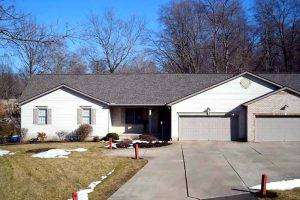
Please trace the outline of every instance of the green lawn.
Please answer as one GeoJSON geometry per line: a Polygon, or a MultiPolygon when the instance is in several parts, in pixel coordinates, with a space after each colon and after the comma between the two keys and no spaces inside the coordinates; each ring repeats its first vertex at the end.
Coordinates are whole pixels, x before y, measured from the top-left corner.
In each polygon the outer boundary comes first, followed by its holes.
{"type": "Polygon", "coordinates": [[[130,158],[114,157],[108,157],[103,154],[104,148],[100,143],[85,142],[83,143],[54,143],[30,144],[0,146],[0,149],[8,150],[16,153],[15,155],[0,157],[0,193],[1,199],[52,199],[67,199],[72,197],[72,192],[85,188],[93,181],[98,180],[101,176],[106,174],[114,168],[116,172],[95,188],[95,191],[89,194],[90,199],[106,199],[123,184],[148,162],[145,160],[135,160],[130,158]],[[67,149],[76,148],[78,147],[88,148],[88,152],[74,152],[67,158],[40,159],[31,157],[32,153],[39,149],[56,148],[67,149]]]}

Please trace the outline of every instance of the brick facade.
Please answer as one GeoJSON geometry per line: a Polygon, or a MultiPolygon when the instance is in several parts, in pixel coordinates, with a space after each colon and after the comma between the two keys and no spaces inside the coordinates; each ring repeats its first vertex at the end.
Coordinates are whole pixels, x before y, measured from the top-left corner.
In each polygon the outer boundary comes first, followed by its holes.
{"type": "Polygon", "coordinates": [[[252,103],[247,106],[247,140],[250,141],[255,141],[255,116],[258,115],[299,115],[300,117],[300,96],[296,94],[293,94],[287,91],[281,91],[279,92],[262,99],[252,103]],[[286,107],[285,109],[283,108],[286,107]]]}

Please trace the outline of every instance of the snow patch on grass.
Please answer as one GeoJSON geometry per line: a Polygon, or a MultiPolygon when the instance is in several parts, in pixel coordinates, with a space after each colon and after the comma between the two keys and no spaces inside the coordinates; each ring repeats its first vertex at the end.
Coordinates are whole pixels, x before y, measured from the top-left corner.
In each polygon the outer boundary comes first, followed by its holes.
{"type": "Polygon", "coordinates": [[[84,152],[88,150],[84,148],[77,148],[75,149],[68,150],[66,151],[73,152],[71,151],[80,152],[84,152]]]}
{"type": "Polygon", "coordinates": [[[65,150],[63,149],[51,149],[47,151],[42,152],[35,154],[32,155],[32,157],[43,158],[68,158],[68,157],[71,153],[72,152],[83,152],[88,150],[84,148],[78,148],[76,149],[65,150]]]}
{"type": "Polygon", "coordinates": [[[148,141],[140,140],[133,140],[132,142],[133,144],[138,143],[148,143],[146,144],[150,143],[148,141]]]}
{"type": "Polygon", "coordinates": [[[7,150],[4,150],[0,149],[0,157],[4,156],[5,155],[13,155],[16,154],[7,150]]]}
{"type": "MultiPolygon", "coordinates": [[[[273,182],[267,183],[266,189],[269,190],[291,190],[297,187],[300,187],[300,179],[295,179],[291,180],[285,180],[273,182]]],[[[259,190],[261,189],[261,185],[255,185],[257,186],[250,187],[250,189],[259,190]]]]}
{"type": "MultiPolygon", "coordinates": [[[[117,145],[116,147],[117,143],[112,143],[112,147],[113,149],[117,149],[117,145]]],[[[104,146],[107,148],[109,148],[109,145],[104,146]]]]}
{"type": "MultiPolygon", "coordinates": [[[[88,200],[88,194],[94,191],[94,188],[107,178],[113,173],[115,169],[113,169],[113,170],[106,174],[107,175],[101,176],[100,180],[96,181],[93,182],[89,184],[88,188],[80,190],[77,192],[78,198],[78,200],[88,200]]],[[[71,200],[73,199],[68,199],[71,200]]]]}
{"type": "Polygon", "coordinates": [[[38,154],[33,154],[32,157],[43,158],[67,158],[69,154],[70,154],[72,153],[62,149],[51,149],[49,150],[44,152],[36,153],[38,154]]]}

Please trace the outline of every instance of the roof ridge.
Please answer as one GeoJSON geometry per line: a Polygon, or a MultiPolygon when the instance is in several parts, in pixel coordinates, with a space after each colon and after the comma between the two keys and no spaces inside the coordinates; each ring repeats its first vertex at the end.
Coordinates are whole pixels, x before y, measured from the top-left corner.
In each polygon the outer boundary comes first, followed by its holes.
{"type": "Polygon", "coordinates": [[[235,75],[238,73],[162,73],[156,72],[158,73],[124,73],[116,74],[118,73],[112,74],[66,74],[35,74],[32,76],[51,76],[55,75],[60,76],[58,75],[71,76],[115,76],[138,75],[207,75],[205,74],[210,75],[235,75]]]}
{"type": "Polygon", "coordinates": [[[300,73],[289,73],[285,72],[283,73],[254,73],[257,74],[270,75],[300,75],[300,73]]]}
{"type": "Polygon", "coordinates": [[[300,75],[300,73],[290,73],[286,72],[280,73],[259,73],[251,72],[233,73],[165,73],[167,72],[159,73],[161,72],[150,73],[144,72],[146,73],[123,73],[97,74],[69,74],[65,73],[61,74],[48,74],[50,73],[44,74],[35,74],[32,76],[52,76],[56,75],[57,76],[61,75],[66,76],[122,76],[139,75],[237,75],[245,73],[252,73],[258,75],[300,75]]]}

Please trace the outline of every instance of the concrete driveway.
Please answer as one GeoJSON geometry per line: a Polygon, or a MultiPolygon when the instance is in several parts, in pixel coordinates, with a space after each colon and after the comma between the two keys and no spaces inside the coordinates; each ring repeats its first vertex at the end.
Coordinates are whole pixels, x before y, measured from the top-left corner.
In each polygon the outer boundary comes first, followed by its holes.
{"type": "MultiPolygon", "coordinates": [[[[266,173],[271,181],[293,178],[300,178],[300,142],[288,143],[275,142],[273,143],[247,143],[225,142],[177,142],[169,146],[155,149],[143,149],[142,152],[143,157],[149,160],[149,163],[115,193],[109,199],[209,199],[213,198],[218,199],[222,199],[230,197],[230,199],[251,199],[253,198],[249,192],[249,187],[255,185],[260,184],[260,178],[262,173],[266,173]]],[[[133,156],[133,150],[113,150],[109,154],[119,156],[133,156]]]]}

